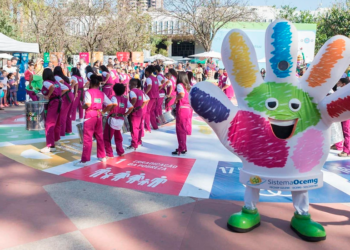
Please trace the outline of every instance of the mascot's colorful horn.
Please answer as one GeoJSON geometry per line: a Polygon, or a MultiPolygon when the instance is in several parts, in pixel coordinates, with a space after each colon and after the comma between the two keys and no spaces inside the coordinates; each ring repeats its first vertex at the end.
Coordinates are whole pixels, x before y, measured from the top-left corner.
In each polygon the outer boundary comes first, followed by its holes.
{"type": "Polygon", "coordinates": [[[248,232],[260,225],[260,216],[256,207],[259,197],[259,189],[292,191],[293,204],[296,211],[291,221],[291,228],[303,239],[309,241],[319,241],[327,238],[323,226],[312,221],[308,212],[309,208],[308,190],[322,187],[323,181],[322,167],[328,155],[330,147],[330,127],[332,123],[350,119],[350,85],[332,95],[326,96],[329,91],[338,81],[350,63],[350,40],[343,36],[334,36],[323,46],[302,78],[296,78],[298,43],[298,34],[294,25],[286,20],[277,20],[269,25],[266,32],[265,44],[266,62],[266,76],[264,81],[260,75],[254,47],[247,35],[242,31],[237,29],[231,30],[224,39],[221,52],[223,61],[236,95],[239,107],[234,106],[221,90],[210,82],[197,83],[190,93],[190,101],[193,108],[213,129],[224,146],[239,157],[244,164],[240,172],[240,182],[246,186],[244,205],[241,212],[232,215],[228,221],[228,228],[236,232],[248,232]]]}

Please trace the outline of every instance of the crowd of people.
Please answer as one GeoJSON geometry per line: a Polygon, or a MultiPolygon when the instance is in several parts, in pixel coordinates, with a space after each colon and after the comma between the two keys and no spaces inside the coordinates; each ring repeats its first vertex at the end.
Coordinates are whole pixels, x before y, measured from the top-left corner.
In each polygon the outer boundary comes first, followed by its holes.
{"type": "MultiPolygon", "coordinates": [[[[72,121],[83,122],[83,146],[82,159],[75,164],[85,166],[90,160],[93,140],[95,137],[97,144],[97,156],[100,161],[105,161],[109,157],[113,157],[111,142],[114,136],[117,155],[122,156],[126,150],[136,150],[142,143],[142,139],[145,134],[158,129],[158,125],[162,123],[162,113],[176,111],[176,132],[179,146],[171,153],[175,155],[187,154],[187,135],[192,134],[192,117],[193,111],[189,102],[189,91],[193,85],[207,78],[206,68],[199,64],[193,72],[189,64],[181,64],[164,66],[158,62],[146,65],[134,64],[130,62],[120,62],[110,59],[107,66],[98,61],[86,66],[85,60],[81,60],[72,68],[68,68],[66,64],[62,63],[55,67],[51,63],[45,68],[42,60],[38,59],[36,63],[29,63],[28,68],[24,74],[26,82],[26,91],[29,100],[34,101],[41,99],[47,99],[45,128],[46,140],[46,147],[40,150],[43,153],[54,152],[64,137],[73,134],[72,121]],[[130,124],[131,138],[131,144],[124,150],[123,145],[122,128],[126,120],[130,124]],[[102,119],[106,120],[105,126],[102,119]]],[[[10,91],[10,98],[6,98],[7,93],[1,101],[6,108],[8,100],[11,104],[18,105],[15,92],[18,91],[18,85],[13,84],[16,80],[15,73],[8,73],[5,68],[2,73],[3,83],[0,87],[7,85],[10,91]],[[12,85],[17,86],[13,92],[12,85]]],[[[214,76],[218,85],[226,94],[228,98],[232,98],[234,93],[225,71],[221,69],[214,76]]],[[[16,57],[11,64],[16,65],[16,57]]]]}
{"type": "MultiPolygon", "coordinates": [[[[93,137],[97,140],[97,156],[102,162],[113,155],[111,141],[114,136],[117,154],[121,156],[125,153],[122,146],[123,140],[121,133],[125,118],[129,121],[132,139],[131,143],[127,150],[135,150],[141,145],[144,134],[158,129],[158,124],[162,124],[161,117],[164,112],[170,112],[176,109],[176,131],[178,142],[178,146],[172,154],[178,155],[187,153],[186,137],[192,133],[192,109],[189,103],[189,91],[197,82],[209,79],[221,89],[232,102],[234,98],[234,91],[225,69],[206,65],[197,64],[193,70],[189,63],[165,66],[158,62],[147,65],[135,64],[131,62],[122,62],[109,58],[107,66],[98,61],[88,66],[83,59],[78,62],[75,67],[69,68],[66,63],[62,63],[55,67],[50,63],[45,69],[42,60],[38,59],[36,63],[30,63],[24,75],[26,82],[26,93],[31,101],[38,101],[40,96],[48,100],[46,120],[46,147],[40,151],[46,153],[56,150],[56,145],[60,145],[60,141],[64,136],[72,134],[72,121],[84,122],[83,150],[82,159],[77,164],[84,165],[90,160],[93,137]],[[104,114],[108,114],[105,127],[102,122],[104,114]]],[[[17,105],[18,78],[17,59],[13,57],[3,69],[0,80],[0,89],[2,93],[0,102],[2,108],[17,105]]],[[[344,141],[335,143],[333,149],[341,150],[340,157],[350,157],[350,129],[349,121],[342,123],[344,141]]],[[[345,76],[337,83],[338,91],[349,82],[349,78],[345,76]]],[[[263,68],[260,72],[263,78],[266,76],[263,68]]],[[[304,73],[306,69],[298,72],[298,77],[304,73]]]]}

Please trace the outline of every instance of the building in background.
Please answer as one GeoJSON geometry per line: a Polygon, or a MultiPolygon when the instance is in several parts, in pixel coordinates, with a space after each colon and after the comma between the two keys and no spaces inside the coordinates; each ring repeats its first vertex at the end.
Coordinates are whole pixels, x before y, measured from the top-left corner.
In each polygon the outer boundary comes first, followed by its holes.
{"type": "MultiPolygon", "coordinates": [[[[148,12],[152,18],[152,31],[154,34],[163,35],[173,43],[168,47],[168,56],[175,59],[178,57],[187,57],[190,55],[205,52],[203,46],[193,40],[194,30],[190,26],[163,12],[158,12],[156,10],[148,12]]],[[[275,7],[271,6],[249,6],[254,12],[254,23],[270,23],[276,20],[281,10],[275,7]]],[[[327,8],[318,8],[317,10],[311,11],[311,14],[316,16],[325,12],[329,9],[327,8]]],[[[312,40],[314,43],[314,39],[310,38],[310,42],[312,40]]],[[[212,50],[218,50],[213,47],[212,50]]],[[[296,14],[300,13],[296,10],[296,14]]],[[[265,25],[262,26],[266,29],[265,25]]],[[[315,32],[312,29],[311,32],[315,32]]],[[[218,41],[218,38],[215,39],[218,41]]]]}

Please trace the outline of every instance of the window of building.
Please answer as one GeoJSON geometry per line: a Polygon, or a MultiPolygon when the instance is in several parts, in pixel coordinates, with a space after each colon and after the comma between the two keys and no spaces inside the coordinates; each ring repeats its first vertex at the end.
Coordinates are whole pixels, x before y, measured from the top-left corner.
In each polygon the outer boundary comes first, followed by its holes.
{"type": "Polygon", "coordinates": [[[154,29],[153,31],[156,35],[157,33],[157,26],[158,24],[156,20],[154,23],[153,29],[154,29]]]}
{"type": "Polygon", "coordinates": [[[172,20],[170,23],[170,34],[173,34],[174,33],[174,29],[173,31],[174,28],[173,25],[174,27],[174,23],[172,20]]]}
{"type": "Polygon", "coordinates": [[[165,23],[164,27],[165,25],[164,29],[164,33],[167,34],[168,34],[168,21],[165,21],[165,23]]]}
{"type": "Polygon", "coordinates": [[[163,34],[163,22],[158,23],[160,24],[159,27],[160,25],[159,30],[160,30],[160,34],[163,34]]]}
{"type": "Polygon", "coordinates": [[[194,42],[180,41],[173,41],[172,46],[172,56],[176,56],[187,57],[190,55],[193,55],[195,52],[195,46],[194,42]]]}

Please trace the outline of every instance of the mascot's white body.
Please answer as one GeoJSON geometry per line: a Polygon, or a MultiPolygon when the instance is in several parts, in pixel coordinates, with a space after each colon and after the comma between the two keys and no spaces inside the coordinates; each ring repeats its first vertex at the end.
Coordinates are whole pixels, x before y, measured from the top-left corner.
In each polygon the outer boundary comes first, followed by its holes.
{"type": "Polygon", "coordinates": [[[322,187],[323,183],[322,167],[328,155],[330,147],[330,127],[332,123],[350,119],[350,86],[346,86],[340,91],[327,97],[328,92],[338,81],[349,64],[350,60],[350,40],[342,36],[333,37],[321,48],[313,63],[302,77],[298,78],[295,73],[297,64],[298,46],[297,30],[290,22],[283,20],[278,20],[270,24],[266,32],[265,48],[266,58],[266,76],[264,81],[260,74],[254,46],[244,32],[240,30],[231,30],[225,37],[222,47],[222,59],[235,92],[239,107],[234,106],[221,90],[209,82],[202,82],[195,85],[190,92],[190,101],[193,108],[213,129],[224,146],[239,157],[243,163],[243,167],[240,173],[240,182],[247,186],[245,197],[245,207],[251,210],[255,209],[259,196],[259,189],[283,190],[292,192],[294,206],[299,215],[308,215],[308,190],[322,187]]]}

